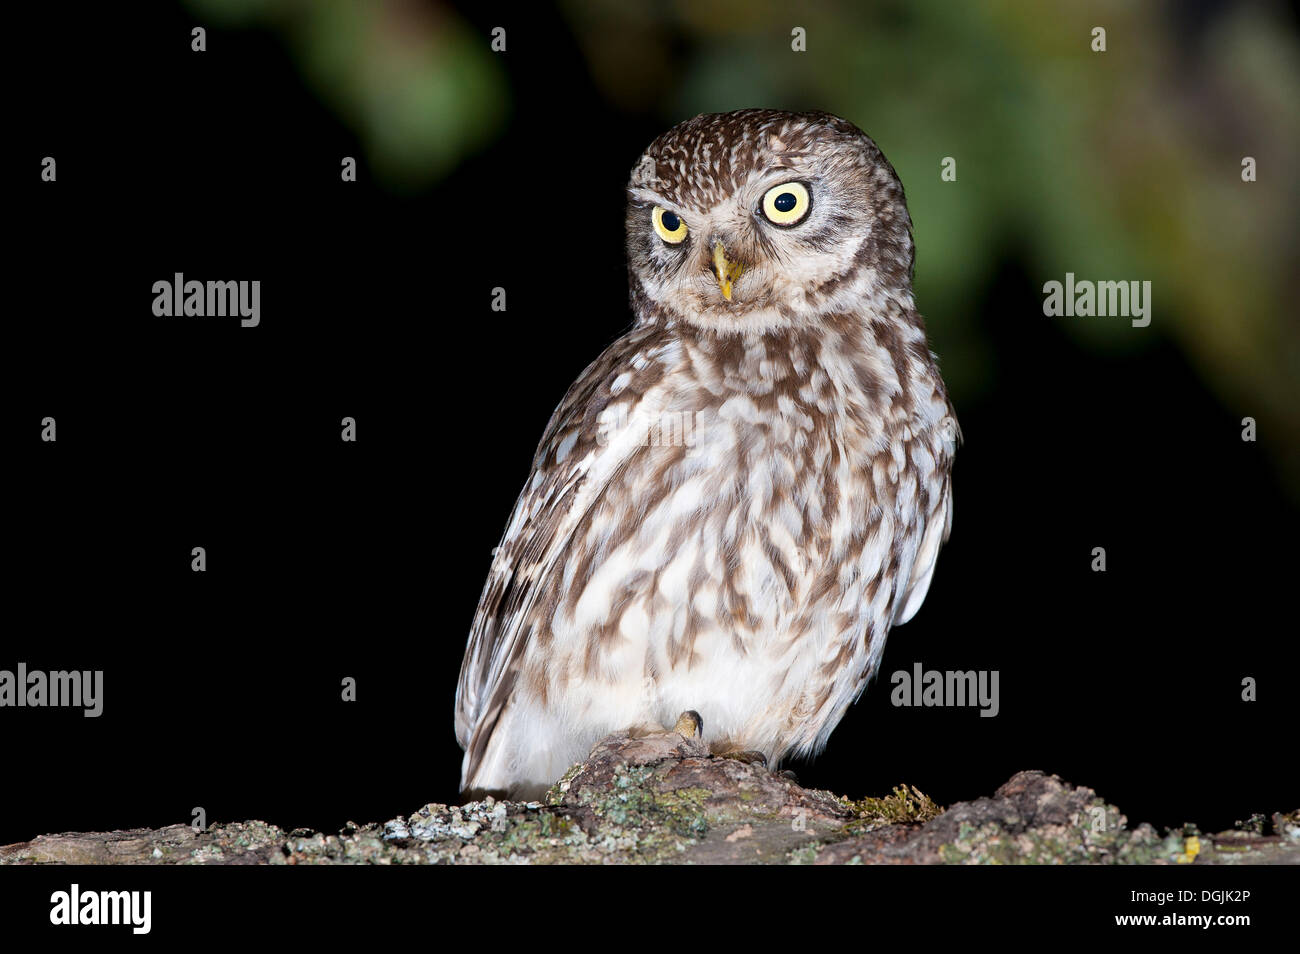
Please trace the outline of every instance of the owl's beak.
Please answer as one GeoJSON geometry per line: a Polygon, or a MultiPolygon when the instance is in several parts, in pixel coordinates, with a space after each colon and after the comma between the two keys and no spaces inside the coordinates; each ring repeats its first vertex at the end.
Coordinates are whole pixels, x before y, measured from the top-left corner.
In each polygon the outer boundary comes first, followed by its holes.
{"type": "Polygon", "coordinates": [[[723,242],[719,240],[714,241],[711,267],[724,298],[728,301],[732,301],[732,288],[733,284],[745,270],[745,264],[731,260],[727,257],[723,242]]]}

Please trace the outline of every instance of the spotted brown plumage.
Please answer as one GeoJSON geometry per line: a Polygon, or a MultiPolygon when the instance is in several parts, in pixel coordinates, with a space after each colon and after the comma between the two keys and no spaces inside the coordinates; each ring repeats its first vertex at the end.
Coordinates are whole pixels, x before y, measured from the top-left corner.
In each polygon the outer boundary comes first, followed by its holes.
{"type": "Polygon", "coordinates": [[[951,523],[951,468],[958,428],[911,293],[913,242],[902,185],[874,143],[854,126],[828,114],[745,110],[690,119],[652,142],[629,181],[627,231],[633,328],[596,359],[571,387],[552,416],[493,563],[471,630],[457,692],[456,730],[465,752],[462,789],[531,797],[546,788],[602,736],[627,728],[671,726],[688,709],[699,713],[703,740],[717,750],[758,750],[771,761],[817,752],[877,668],[889,628],[916,613],[951,523]],[[672,234],[659,235],[651,219],[658,207],[672,234]]]}

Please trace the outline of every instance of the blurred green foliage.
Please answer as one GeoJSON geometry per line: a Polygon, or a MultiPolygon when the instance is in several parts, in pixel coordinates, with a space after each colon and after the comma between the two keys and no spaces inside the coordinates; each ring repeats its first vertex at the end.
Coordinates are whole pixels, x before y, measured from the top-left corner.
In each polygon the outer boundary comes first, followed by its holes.
{"type": "Polygon", "coordinates": [[[396,191],[418,190],[438,180],[467,155],[486,144],[504,125],[509,99],[504,72],[488,45],[460,16],[445,6],[400,0],[186,0],[186,5],[211,26],[228,28],[256,26],[271,29],[283,37],[307,80],[356,133],[366,150],[366,161],[377,179],[396,191]]]}

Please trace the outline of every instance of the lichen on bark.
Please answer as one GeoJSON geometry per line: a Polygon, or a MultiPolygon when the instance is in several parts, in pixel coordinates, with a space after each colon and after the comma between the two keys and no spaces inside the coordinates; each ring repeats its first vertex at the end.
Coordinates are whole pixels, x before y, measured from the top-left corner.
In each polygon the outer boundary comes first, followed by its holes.
{"type": "Polygon", "coordinates": [[[857,800],[805,788],[786,775],[738,760],[712,757],[697,741],[668,732],[636,737],[617,734],[599,742],[584,762],[573,767],[540,802],[481,800],[457,806],[429,804],[409,815],[367,825],[350,824],[336,834],[284,829],[258,821],[217,824],[198,834],[186,825],[115,832],[54,834],[0,848],[0,864],[587,864],[630,863],[909,864],[1177,864],[1300,863],[1300,811],[1255,817],[1238,830],[1207,836],[1190,827],[1161,834],[1145,823],[1131,828],[1125,816],[1090,790],[1037,771],[1018,772],[991,796],[942,808],[913,787],[899,786],[889,796],[857,800]]]}

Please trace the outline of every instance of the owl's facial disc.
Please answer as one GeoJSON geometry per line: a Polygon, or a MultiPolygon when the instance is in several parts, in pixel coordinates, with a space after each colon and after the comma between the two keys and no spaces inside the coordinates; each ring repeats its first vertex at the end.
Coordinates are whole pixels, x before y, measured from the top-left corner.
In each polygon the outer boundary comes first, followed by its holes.
{"type": "Polygon", "coordinates": [[[689,119],[656,139],[637,162],[628,183],[628,263],[639,320],[680,321],[708,331],[758,333],[840,319],[889,299],[912,308],[911,273],[913,254],[910,220],[897,176],[871,140],[854,125],[826,114],[746,110],[689,119]]]}

